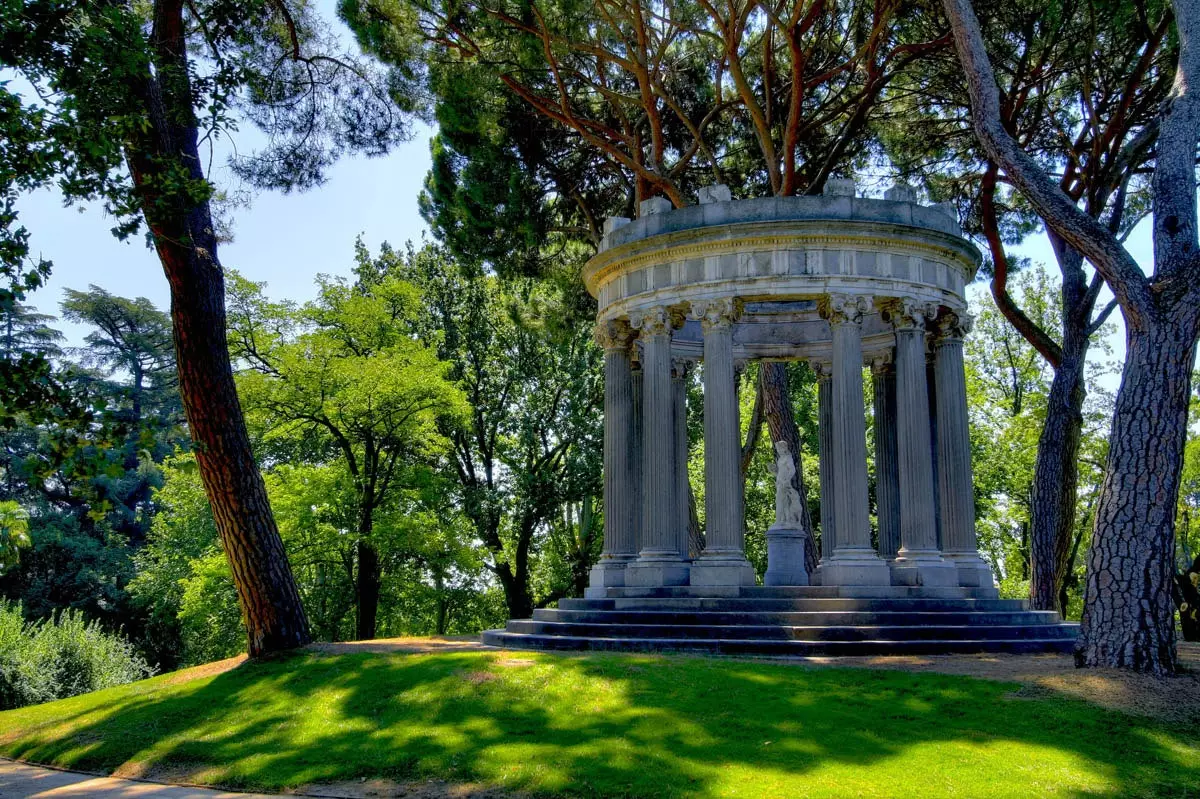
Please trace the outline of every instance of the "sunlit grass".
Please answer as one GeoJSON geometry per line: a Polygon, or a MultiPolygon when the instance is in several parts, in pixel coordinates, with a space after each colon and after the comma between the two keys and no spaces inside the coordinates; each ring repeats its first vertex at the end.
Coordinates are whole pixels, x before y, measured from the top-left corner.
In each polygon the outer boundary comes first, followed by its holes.
{"type": "Polygon", "coordinates": [[[142,772],[155,769],[198,782],[271,790],[318,782],[374,777],[404,781],[427,778],[484,783],[537,793],[594,796],[868,796],[1197,795],[1200,791],[1200,729],[1177,729],[1079,702],[1054,698],[1012,699],[1016,685],[930,674],[802,667],[700,658],[603,655],[581,657],[480,652],[430,654],[303,654],[186,682],[165,677],[0,715],[0,752],[34,762],[103,771],[142,772]]]}

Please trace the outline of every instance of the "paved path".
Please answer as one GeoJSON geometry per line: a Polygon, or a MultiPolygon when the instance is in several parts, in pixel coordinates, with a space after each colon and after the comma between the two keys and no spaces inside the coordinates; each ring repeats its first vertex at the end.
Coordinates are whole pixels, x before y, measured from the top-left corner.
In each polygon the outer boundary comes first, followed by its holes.
{"type": "Polygon", "coordinates": [[[79,799],[95,797],[99,799],[132,799],[136,798],[157,799],[270,799],[266,795],[237,793],[94,776],[33,766],[6,759],[0,757],[0,799],[79,799]]]}

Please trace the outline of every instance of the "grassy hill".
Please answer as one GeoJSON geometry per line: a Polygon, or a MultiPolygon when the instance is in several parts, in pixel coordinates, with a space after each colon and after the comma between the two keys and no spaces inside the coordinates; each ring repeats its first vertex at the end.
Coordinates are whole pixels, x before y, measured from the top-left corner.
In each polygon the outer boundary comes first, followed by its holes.
{"type": "Polygon", "coordinates": [[[156,775],[196,783],[269,790],[364,778],[466,782],[537,794],[592,796],[972,796],[1089,795],[1196,796],[1200,791],[1200,724],[1172,725],[1079,701],[1022,692],[1016,684],[952,676],[687,657],[607,655],[574,656],[467,651],[422,654],[309,651],[276,660],[166,675],[119,688],[0,714],[0,753],[37,763],[124,774],[156,775]]]}

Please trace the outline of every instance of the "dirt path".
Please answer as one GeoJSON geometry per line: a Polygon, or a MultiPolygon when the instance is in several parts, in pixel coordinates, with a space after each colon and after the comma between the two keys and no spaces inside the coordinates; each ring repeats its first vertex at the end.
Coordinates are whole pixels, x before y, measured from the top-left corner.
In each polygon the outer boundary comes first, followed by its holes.
{"type": "Polygon", "coordinates": [[[0,758],[0,799],[132,799],[136,798],[157,799],[270,799],[265,794],[232,793],[225,791],[162,784],[99,776],[40,767],[0,758]]]}

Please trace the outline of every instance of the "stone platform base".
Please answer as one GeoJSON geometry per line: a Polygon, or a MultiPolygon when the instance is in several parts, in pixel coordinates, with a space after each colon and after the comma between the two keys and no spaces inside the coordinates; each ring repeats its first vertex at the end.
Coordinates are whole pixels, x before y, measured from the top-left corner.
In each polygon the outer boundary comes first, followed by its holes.
{"type": "Polygon", "coordinates": [[[844,587],[706,587],[686,586],[670,588],[608,588],[602,597],[560,600],[558,609],[538,609],[531,620],[511,620],[506,629],[484,632],[483,643],[507,648],[557,650],[684,651],[719,654],[840,655],[1072,652],[1079,626],[1063,623],[1057,613],[1028,610],[1025,601],[990,599],[993,589],[912,586],[844,587]]]}

